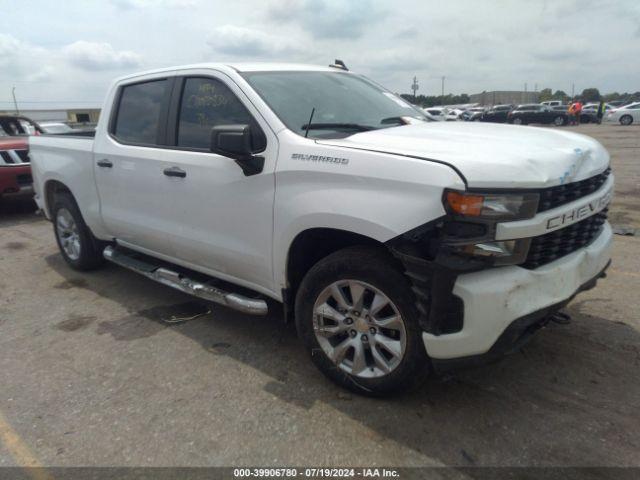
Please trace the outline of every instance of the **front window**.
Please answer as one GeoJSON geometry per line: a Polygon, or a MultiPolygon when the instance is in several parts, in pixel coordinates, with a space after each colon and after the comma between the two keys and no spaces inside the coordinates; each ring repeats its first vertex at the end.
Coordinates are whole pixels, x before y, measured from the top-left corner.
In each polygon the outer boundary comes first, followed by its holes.
{"type": "Polygon", "coordinates": [[[262,132],[242,103],[230,89],[221,81],[212,78],[192,77],[185,80],[182,96],[178,122],[177,139],[177,145],[181,147],[204,149],[209,149],[211,145],[211,131],[213,127],[221,125],[246,124],[251,125],[253,151],[263,151],[267,143],[262,132]]]}
{"type": "Polygon", "coordinates": [[[244,74],[245,79],[263,99],[286,126],[297,134],[304,135],[308,131],[309,138],[341,138],[362,131],[397,126],[407,123],[406,116],[421,121],[428,121],[423,113],[396,95],[379,87],[362,76],[340,72],[298,72],[257,72],[244,74]]]}

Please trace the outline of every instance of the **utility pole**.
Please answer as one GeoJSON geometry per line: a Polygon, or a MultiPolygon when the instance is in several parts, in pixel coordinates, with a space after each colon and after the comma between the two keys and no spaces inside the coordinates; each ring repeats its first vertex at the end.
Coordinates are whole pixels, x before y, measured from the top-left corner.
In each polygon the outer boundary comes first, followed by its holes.
{"type": "Polygon", "coordinates": [[[575,85],[576,84],[572,83],[572,91],[571,89],[572,93],[571,92],[572,101],[575,97],[575,85]]]}
{"type": "Polygon", "coordinates": [[[416,98],[416,93],[419,88],[418,81],[416,76],[414,76],[412,85],[410,87],[413,92],[414,100],[415,102],[416,98]]]}
{"type": "Polygon", "coordinates": [[[14,85],[12,88],[12,93],[14,104],[15,109],[17,114],[19,115],[20,113],[17,102],[15,94],[15,90],[16,88],[14,85]]]}
{"type": "Polygon", "coordinates": [[[441,95],[444,102],[445,81],[445,76],[442,76],[441,81],[442,79],[441,91],[441,95]]]}

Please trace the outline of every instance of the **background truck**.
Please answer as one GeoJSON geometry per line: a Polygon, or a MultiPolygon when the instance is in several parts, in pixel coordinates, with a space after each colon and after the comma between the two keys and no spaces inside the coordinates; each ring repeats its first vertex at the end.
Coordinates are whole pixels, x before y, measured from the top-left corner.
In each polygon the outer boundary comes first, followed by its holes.
{"type": "Polygon", "coordinates": [[[273,64],[208,64],[153,71],[118,79],[109,90],[94,138],[44,135],[31,138],[36,200],[54,226],[55,237],[68,264],[79,271],[97,267],[106,259],[196,296],[252,314],[265,314],[269,298],[283,303],[286,319],[295,319],[296,328],[314,363],[331,379],[360,393],[383,394],[412,386],[429,372],[493,359],[520,345],[580,291],[593,286],[610,262],[612,232],[606,218],[613,185],[608,152],[594,139],[573,133],[529,127],[463,122],[428,122],[422,113],[389,91],[339,65],[324,67],[273,64]]]}
{"type": "Polygon", "coordinates": [[[0,115],[0,199],[10,197],[14,198],[29,199],[33,196],[32,179],[28,146],[28,135],[42,133],[41,128],[31,120],[23,116],[7,115],[0,115]]]}

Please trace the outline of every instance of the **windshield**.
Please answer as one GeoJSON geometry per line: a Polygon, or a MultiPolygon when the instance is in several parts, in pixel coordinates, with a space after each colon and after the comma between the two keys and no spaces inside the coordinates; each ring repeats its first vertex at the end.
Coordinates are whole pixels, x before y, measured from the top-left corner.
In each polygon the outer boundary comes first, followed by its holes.
{"type": "Polygon", "coordinates": [[[402,117],[409,117],[427,122],[427,117],[409,103],[358,75],[339,72],[299,72],[259,72],[245,73],[244,77],[286,126],[296,133],[302,135],[306,134],[306,126],[310,123],[308,136],[314,138],[341,138],[365,130],[393,127],[407,123],[402,117]],[[310,122],[312,110],[313,116],[310,122]]]}

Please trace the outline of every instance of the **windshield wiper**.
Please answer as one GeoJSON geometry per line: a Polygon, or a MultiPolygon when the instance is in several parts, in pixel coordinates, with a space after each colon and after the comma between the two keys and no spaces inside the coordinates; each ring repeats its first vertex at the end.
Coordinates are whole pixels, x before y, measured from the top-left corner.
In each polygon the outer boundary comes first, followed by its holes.
{"type": "Polygon", "coordinates": [[[351,130],[355,130],[360,132],[369,131],[377,128],[372,126],[352,123],[309,123],[311,124],[306,124],[301,127],[304,130],[344,130],[342,129],[351,130]]]}

